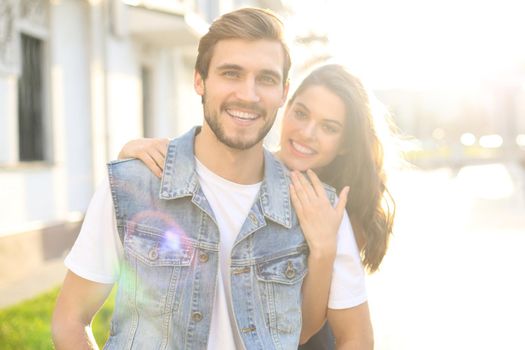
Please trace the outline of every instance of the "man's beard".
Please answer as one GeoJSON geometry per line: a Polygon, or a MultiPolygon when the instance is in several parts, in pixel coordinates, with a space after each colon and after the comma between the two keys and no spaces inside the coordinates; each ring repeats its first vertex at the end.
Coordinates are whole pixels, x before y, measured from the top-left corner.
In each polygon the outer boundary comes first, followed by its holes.
{"type": "Polygon", "coordinates": [[[206,100],[206,91],[203,97],[204,117],[207,123],[220,142],[233,149],[242,150],[246,150],[251,148],[260,142],[268,133],[272,127],[274,118],[268,119],[267,112],[262,108],[254,104],[248,104],[240,102],[234,102],[223,104],[218,113],[214,113],[208,108],[206,100]],[[228,107],[237,107],[250,110],[260,114],[259,118],[266,118],[267,122],[261,128],[255,138],[250,140],[242,139],[242,137],[234,138],[226,136],[223,126],[219,120],[221,111],[225,111],[228,107]]]}

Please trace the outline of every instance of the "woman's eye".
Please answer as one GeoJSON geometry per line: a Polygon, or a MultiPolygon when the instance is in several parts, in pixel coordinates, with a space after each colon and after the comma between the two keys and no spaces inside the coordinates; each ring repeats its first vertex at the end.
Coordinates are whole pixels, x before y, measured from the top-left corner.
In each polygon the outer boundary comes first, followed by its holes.
{"type": "Polygon", "coordinates": [[[322,128],[325,132],[330,134],[334,134],[339,132],[339,128],[332,126],[328,124],[326,124],[322,126],[322,128]]]}

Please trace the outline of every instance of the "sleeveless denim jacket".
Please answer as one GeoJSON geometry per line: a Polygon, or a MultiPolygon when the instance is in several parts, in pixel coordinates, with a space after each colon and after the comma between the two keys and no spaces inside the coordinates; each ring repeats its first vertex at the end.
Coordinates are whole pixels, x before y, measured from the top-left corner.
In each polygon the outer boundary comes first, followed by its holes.
{"type": "MultiPolygon", "coordinates": [[[[160,181],[138,160],[115,161],[108,165],[110,183],[116,217],[117,229],[124,248],[124,258],[121,264],[115,308],[109,338],[104,349],[207,349],[209,332],[218,271],[218,253],[220,237],[214,215],[199,185],[196,173],[193,147],[195,135],[199,129],[195,128],[182,137],[173,140],[168,147],[163,177],[160,181]]],[[[247,350],[297,349],[301,326],[301,285],[306,274],[308,248],[289,199],[289,179],[287,169],[265,149],[265,174],[259,193],[237,237],[232,250],[230,270],[233,308],[239,333],[247,350]]],[[[328,190],[331,200],[335,198],[334,190],[328,190]]]]}

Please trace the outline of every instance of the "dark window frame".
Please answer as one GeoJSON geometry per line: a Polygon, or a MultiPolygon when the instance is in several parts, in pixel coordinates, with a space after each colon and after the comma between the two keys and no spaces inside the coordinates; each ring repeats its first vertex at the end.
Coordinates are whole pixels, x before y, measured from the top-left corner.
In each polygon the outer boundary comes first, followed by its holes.
{"type": "Polygon", "coordinates": [[[47,153],[47,147],[48,143],[47,136],[45,92],[45,64],[46,60],[45,53],[45,41],[36,36],[22,32],[20,32],[21,57],[21,66],[20,75],[18,79],[18,153],[20,162],[35,162],[48,160],[47,153]]]}

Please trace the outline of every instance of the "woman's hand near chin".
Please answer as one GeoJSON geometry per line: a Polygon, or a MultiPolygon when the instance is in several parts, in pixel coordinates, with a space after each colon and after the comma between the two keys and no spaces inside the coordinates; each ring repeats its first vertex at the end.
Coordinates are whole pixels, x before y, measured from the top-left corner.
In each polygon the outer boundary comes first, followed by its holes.
{"type": "Polygon", "coordinates": [[[311,169],[306,171],[309,180],[302,174],[297,171],[292,171],[291,174],[292,183],[290,187],[291,200],[298,217],[300,225],[307,241],[310,251],[316,258],[325,257],[335,257],[337,245],[337,234],[344,214],[349,188],[347,187],[343,188],[340,194],[338,202],[335,207],[331,204],[326,194],[325,189],[318,177],[311,169]]]}
{"type": "Polygon", "coordinates": [[[132,158],[136,158],[140,160],[158,177],[162,176],[163,169],[166,156],[166,151],[170,140],[163,138],[144,138],[142,139],[138,139],[132,140],[126,143],[121,150],[118,156],[118,159],[132,158]]]}

